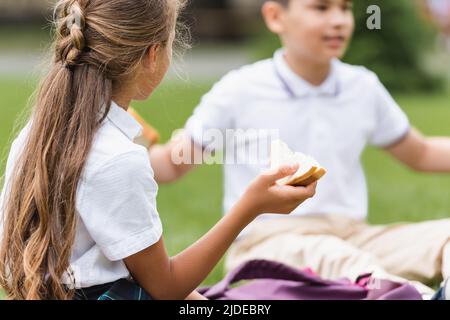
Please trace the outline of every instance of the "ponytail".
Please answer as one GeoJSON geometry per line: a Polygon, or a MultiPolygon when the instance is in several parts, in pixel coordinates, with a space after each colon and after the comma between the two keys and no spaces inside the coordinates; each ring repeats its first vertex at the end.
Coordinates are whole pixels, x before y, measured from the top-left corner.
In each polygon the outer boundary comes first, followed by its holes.
{"type": "Polygon", "coordinates": [[[166,43],[174,26],[171,18],[176,12],[168,0],[63,0],[58,3],[56,9],[56,37],[54,45],[54,61],[48,74],[41,83],[32,116],[31,126],[21,155],[11,178],[9,192],[5,198],[3,232],[0,250],[0,285],[6,291],[8,299],[70,299],[74,292],[62,285],[62,279],[67,275],[72,282],[76,281],[70,275],[70,260],[76,232],[77,220],[76,207],[77,187],[97,130],[109,112],[114,87],[127,81],[139,64],[149,45],[166,43]]]}

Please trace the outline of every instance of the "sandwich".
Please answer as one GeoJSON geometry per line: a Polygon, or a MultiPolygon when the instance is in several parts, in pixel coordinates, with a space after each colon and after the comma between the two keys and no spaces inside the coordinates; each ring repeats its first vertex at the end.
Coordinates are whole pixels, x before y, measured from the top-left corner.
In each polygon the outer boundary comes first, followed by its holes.
{"type": "Polygon", "coordinates": [[[138,137],[135,139],[135,143],[142,145],[148,148],[153,145],[158,143],[160,139],[160,135],[158,131],[143,119],[132,107],[128,108],[128,113],[133,116],[135,120],[139,122],[139,123],[143,128],[142,134],[138,137]]]}
{"type": "Polygon", "coordinates": [[[307,186],[321,179],[326,173],[326,169],[323,167],[312,157],[299,152],[293,152],[287,145],[287,144],[280,140],[272,141],[270,159],[272,169],[275,169],[285,165],[292,165],[299,164],[298,170],[292,175],[284,178],[277,181],[277,183],[281,185],[302,186],[307,186]]]}

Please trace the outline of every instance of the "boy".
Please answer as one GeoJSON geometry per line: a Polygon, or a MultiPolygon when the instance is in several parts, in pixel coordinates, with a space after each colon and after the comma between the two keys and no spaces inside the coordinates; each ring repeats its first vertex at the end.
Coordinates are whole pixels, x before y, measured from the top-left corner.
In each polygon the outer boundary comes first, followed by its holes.
{"type": "MultiPolygon", "coordinates": [[[[279,0],[265,1],[262,11],[267,27],[281,38],[283,49],[276,52],[273,59],[265,60],[229,73],[204,97],[185,127],[186,136],[163,146],[155,146],[150,154],[157,181],[162,183],[176,180],[196,166],[188,163],[174,165],[172,154],[178,149],[194,151],[207,148],[203,138],[208,129],[276,129],[281,137],[293,150],[313,155],[329,172],[319,183],[316,196],[295,211],[296,215],[285,219],[266,219],[258,222],[236,242],[230,251],[226,263],[228,270],[247,260],[259,258],[276,260],[299,267],[311,267],[323,277],[334,278],[345,276],[355,279],[358,275],[368,272],[387,273],[424,282],[450,276],[450,219],[422,223],[390,226],[369,226],[364,222],[367,216],[367,190],[360,157],[367,144],[378,146],[412,169],[425,172],[450,172],[450,138],[426,138],[410,125],[407,117],[383,86],[375,74],[362,67],[351,66],[338,61],[344,54],[354,30],[354,20],[351,0],[279,0]]],[[[248,184],[263,168],[259,163],[225,164],[225,191],[224,206],[226,211],[235,203],[248,184]]],[[[245,148],[253,143],[251,139],[237,148],[245,148]]]]}

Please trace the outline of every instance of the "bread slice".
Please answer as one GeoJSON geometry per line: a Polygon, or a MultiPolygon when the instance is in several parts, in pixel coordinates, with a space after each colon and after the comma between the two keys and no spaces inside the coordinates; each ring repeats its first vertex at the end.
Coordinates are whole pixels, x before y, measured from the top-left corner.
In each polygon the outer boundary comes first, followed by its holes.
{"type": "Polygon", "coordinates": [[[292,165],[298,163],[299,165],[297,172],[290,176],[284,178],[277,181],[278,184],[282,185],[303,186],[307,186],[321,179],[326,173],[326,169],[321,166],[316,160],[311,157],[298,152],[294,153],[287,145],[287,144],[280,140],[272,141],[271,150],[271,168],[274,169],[284,165],[292,165]]]}
{"type": "Polygon", "coordinates": [[[136,143],[140,144],[148,148],[152,145],[156,144],[160,141],[160,136],[159,132],[143,119],[132,107],[128,108],[128,113],[134,117],[136,121],[138,121],[141,126],[143,127],[143,131],[141,136],[136,138],[136,143]]]}

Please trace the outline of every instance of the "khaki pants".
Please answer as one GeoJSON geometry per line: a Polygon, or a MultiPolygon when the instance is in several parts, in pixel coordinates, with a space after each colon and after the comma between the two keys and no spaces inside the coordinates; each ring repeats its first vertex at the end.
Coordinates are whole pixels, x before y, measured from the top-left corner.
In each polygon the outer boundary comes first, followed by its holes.
{"type": "Polygon", "coordinates": [[[364,222],[340,216],[308,216],[304,217],[287,217],[257,221],[247,235],[236,241],[230,249],[224,266],[229,271],[245,261],[256,259],[267,259],[282,262],[295,267],[310,267],[323,278],[333,279],[344,277],[355,280],[359,275],[372,272],[381,277],[394,279],[398,276],[405,279],[429,283],[450,277],[450,219],[432,221],[413,224],[398,224],[383,226],[370,226],[364,222]]]}

